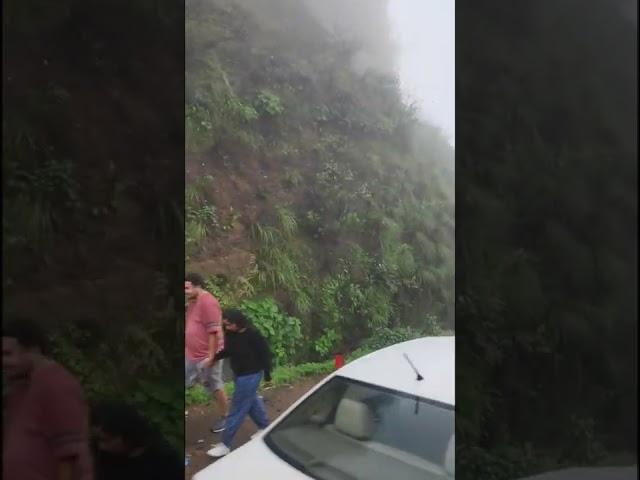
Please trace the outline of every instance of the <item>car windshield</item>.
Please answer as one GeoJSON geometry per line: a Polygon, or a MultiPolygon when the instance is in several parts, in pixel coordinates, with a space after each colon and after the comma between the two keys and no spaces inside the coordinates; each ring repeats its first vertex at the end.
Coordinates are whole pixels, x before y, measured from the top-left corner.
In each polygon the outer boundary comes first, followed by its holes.
{"type": "Polygon", "coordinates": [[[383,480],[396,479],[411,480],[448,479],[455,478],[454,463],[454,410],[451,406],[337,376],[328,382],[295,409],[265,437],[266,444],[285,461],[313,478],[323,480],[383,480]]]}

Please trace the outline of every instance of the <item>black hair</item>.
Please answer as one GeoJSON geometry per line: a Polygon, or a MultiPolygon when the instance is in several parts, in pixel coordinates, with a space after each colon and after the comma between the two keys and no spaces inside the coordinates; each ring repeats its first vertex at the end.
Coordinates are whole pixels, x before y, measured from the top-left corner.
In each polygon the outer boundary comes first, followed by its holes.
{"type": "Polygon", "coordinates": [[[224,309],[222,318],[235,325],[240,329],[248,328],[251,327],[251,322],[243,312],[237,309],[224,309]]]}
{"type": "Polygon", "coordinates": [[[44,353],[48,351],[48,344],[46,335],[40,323],[28,317],[15,317],[2,322],[2,337],[14,338],[21,347],[28,349],[37,349],[44,353]]]}
{"type": "Polygon", "coordinates": [[[129,404],[117,401],[102,401],[93,408],[91,416],[92,425],[99,428],[105,433],[122,438],[127,445],[132,448],[145,447],[157,440],[158,432],[136,408],[129,404]]]}
{"type": "Polygon", "coordinates": [[[185,281],[189,282],[195,287],[203,287],[205,286],[205,282],[203,277],[199,274],[194,272],[189,272],[191,273],[187,273],[185,277],[185,281]]]}

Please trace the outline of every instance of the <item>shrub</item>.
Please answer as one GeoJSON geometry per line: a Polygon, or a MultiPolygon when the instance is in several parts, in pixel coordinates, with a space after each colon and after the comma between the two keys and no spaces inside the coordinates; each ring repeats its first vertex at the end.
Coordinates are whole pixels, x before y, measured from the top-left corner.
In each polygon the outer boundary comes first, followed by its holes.
{"type": "Polygon", "coordinates": [[[285,177],[283,181],[284,186],[289,189],[298,187],[302,184],[304,180],[302,176],[299,171],[294,169],[286,172],[285,177]]]}
{"type": "Polygon", "coordinates": [[[304,286],[306,265],[309,257],[304,246],[295,242],[293,238],[298,226],[296,216],[287,209],[279,208],[277,214],[280,228],[257,225],[253,226],[253,235],[260,245],[257,258],[257,278],[259,285],[268,290],[274,291],[278,289],[287,293],[289,297],[293,302],[299,314],[307,314],[311,308],[311,300],[304,286]]]}
{"type": "Polygon", "coordinates": [[[409,327],[405,327],[401,328],[383,328],[379,330],[370,338],[363,343],[362,347],[374,351],[399,343],[410,340],[422,337],[425,335],[422,331],[413,329],[409,327]]]}
{"type": "Polygon", "coordinates": [[[255,108],[261,115],[276,116],[282,114],[284,111],[284,107],[280,98],[276,95],[266,90],[262,90],[258,95],[254,103],[255,108]]]}
{"type": "Polygon", "coordinates": [[[181,417],[184,402],[183,389],[173,384],[167,386],[167,375],[177,377],[176,372],[168,369],[170,365],[175,365],[174,358],[167,358],[167,345],[152,337],[143,327],[130,327],[115,333],[93,331],[70,322],[51,335],[51,353],[54,358],[70,370],[80,381],[90,402],[99,401],[110,398],[130,398],[132,404],[159,429],[171,444],[180,449],[184,443],[184,424],[181,417]]]}
{"type": "Polygon", "coordinates": [[[162,432],[171,445],[178,449],[183,448],[184,442],[184,424],[182,416],[182,410],[184,401],[181,388],[176,388],[172,385],[167,387],[166,377],[162,377],[152,382],[150,381],[140,381],[136,389],[132,399],[132,403],[139,408],[142,413],[162,432]]]}
{"type": "Polygon", "coordinates": [[[305,363],[293,366],[283,366],[275,369],[272,376],[272,379],[274,386],[293,383],[298,380],[305,377],[328,374],[333,370],[335,361],[331,360],[323,362],[319,362],[305,363]]]}
{"type": "Polygon", "coordinates": [[[424,331],[426,335],[431,336],[436,336],[441,335],[444,333],[442,328],[436,316],[428,313],[425,317],[424,327],[424,331]]]}
{"type": "Polygon", "coordinates": [[[304,229],[306,233],[310,234],[313,238],[317,238],[321,236],[324,230],[324,226],[322,222],[322,219],[319,213],[313,210],[309,210],[303,215],[301,220],[301,224],[304,229]]]}
{"type": "Polygon", "coordinates": [[[332,352],[332,351],[341,339],[340,335],[334,328],[328,328],[322,335],[322,336],[315,341],[313,347],[316,353],[320,354],[321,356],[325,357],[332,352]]]}
{"type": "Polygon", "coordinates": [[[247,104],[226,89],[211,87],[201,95],[197,103],[187,105],[185,111],[185,126],[187,151],[201,151],[209,149],[225,139],[235,139],[244,141],[252,145],[255,139],[251,138],[251,133],[246,127],[259,117],[258,113],[253,106],[247,104]]]}
{"type": "Polygon", "coordinates": [[[209,277],[205,282],[206,288],[219,302],[223,308],[227,308],[237,304],[247,299],[252,297],[255,293],[254,279],[256,274],[255,268],[249,270],[243,275],[236,278],[230,281],[218,276],[209,277]]]}
{"type": "Polygon", "coordinates": [[[187,406],[196,405],[204,405],[210,403],[211,397],[207,391],[202,385],[197,384],[185,390],[185,403],[187,406]]]}
{"type": "Polygon", "coordinates": [[[299,319],[286,315],[280,311],[275,301],[271,298],[267,298],[259,301],[246,301],[241,305],[241,309],[251,320],[257,328],[261,331],[268,341],[275,360],[275,365],[282,365],[292,361],[300,344],[302,338],[301,323],[299,319]]]}
{"type": "Polygon", "coordinates": [[[217,212],[215,206],[209,204],[205,196],[206,189],[213,181],[213,177],[209,176],[206,176],[196,179],[192,184],[187,186],[185,193],[185,245],[188,254],[198,249],[202,242],[212,233],[220,227],[217,212]]]}

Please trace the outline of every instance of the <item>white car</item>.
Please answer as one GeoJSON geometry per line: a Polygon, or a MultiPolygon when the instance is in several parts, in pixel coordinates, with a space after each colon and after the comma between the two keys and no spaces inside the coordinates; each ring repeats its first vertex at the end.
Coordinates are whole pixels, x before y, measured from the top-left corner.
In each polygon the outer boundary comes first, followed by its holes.
{"type": "Polygon", "coordinates": [[[272,423],[270,427],[246,444],[194,475],[193,480],[243,480],[254,479],[277,480],[422,480],[455,478],[454,461],[455,349],[454,337],[429,337],[401,343],[375,352],[352,362],[330,375],[299,400],[272,423]]]}

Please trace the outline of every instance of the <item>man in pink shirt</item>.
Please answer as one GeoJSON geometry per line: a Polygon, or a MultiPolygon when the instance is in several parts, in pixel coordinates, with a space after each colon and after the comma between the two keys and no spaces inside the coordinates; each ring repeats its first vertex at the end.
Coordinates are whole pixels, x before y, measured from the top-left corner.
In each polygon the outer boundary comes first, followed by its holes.
{"type": "Polygon", "coordinates": [[[222,361],[214,362],[214,356],[224,348],[224,342],[221,306],[212,294],[204,290],[204,279],[196,273],[188,273],[185,278],[185,294],[187,301],[185,325],[185,379],[187,388],[198,380],[207,388],[218,403],[221,416],[211,429],[214,433],[223,432],[228,409],[228,404],[224,389],[224,385],[222,377],[223,368],[222,361]]]}
{"type": "Polygon", "coordinates": [[[25,319],[16,320],[3,325],[2,344],[2,369],[5,389],[3,403],[3,478],[10,480],[93,480],[93,471],[91,457],[88,408],[81,385],[66,369],[44,355],[45,337],[35,323],[25,319]]]}

